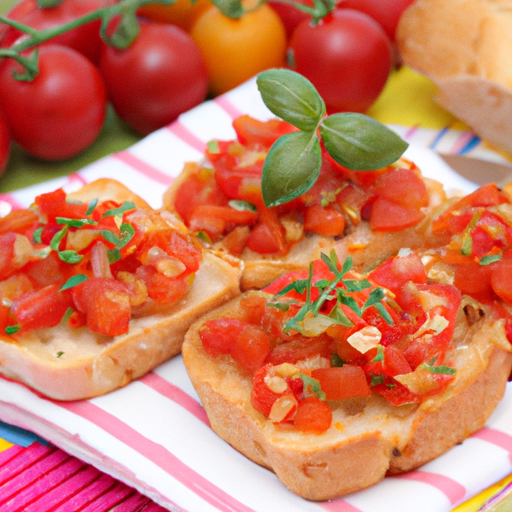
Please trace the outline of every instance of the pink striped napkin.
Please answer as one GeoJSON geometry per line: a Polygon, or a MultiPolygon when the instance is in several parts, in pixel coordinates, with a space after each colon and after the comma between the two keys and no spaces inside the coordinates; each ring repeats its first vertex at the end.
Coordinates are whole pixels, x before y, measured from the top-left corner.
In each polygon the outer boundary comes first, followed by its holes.
{"type": "MultiPolygon", "coordinates": [[[[512,471],[512,387],[508,389],[505,397],[485,428],[443,456],[418,470],[399,477],[388,478],[374,487],[341,499],[319,503],[308,502],[287,491],[272,473],[250,462],[214,434],[187,376],[180,356],[176,357],[139,380],[113,393],[86,401],[61,403],[43,398],[22,385],[0,378],[0,419],[33,431],[64,451],[146,495],[168,510],[186,512],[378,512],[447,512],[512,471]]],[[[231,121],[242,112],[263,119],[271,115],[261,101],[254,79],[238,88],[183,115],[173,124],[152,134],[123,152],[105,157],[71,176],[0,196],[0,212],[29,204],[37,194],[62,186],[69,190],[100,177],[117,178],[139,193],[153,206],[160,207],[165,188],[181,170],[184,162],[201,159],[207,141],[214,138],[226,139],[234,137],[231,121]]],[[[421,141],[421,134],[414,130],[414,141],[406,155],[418,164],[424,174],[444,182],[448,188],[469,191],[477,187],[455,173],[421,141]]],[[[85,473],[79,462],[70,463],[69,474],[85,473]]],[[[404,137],[410,127],[395,127],[404,137]]],[[[479,143],[472,145],[471,151],[478,156],[479,143]]],[[[52,458],[48,464],[58,463],[52,458]]]]}

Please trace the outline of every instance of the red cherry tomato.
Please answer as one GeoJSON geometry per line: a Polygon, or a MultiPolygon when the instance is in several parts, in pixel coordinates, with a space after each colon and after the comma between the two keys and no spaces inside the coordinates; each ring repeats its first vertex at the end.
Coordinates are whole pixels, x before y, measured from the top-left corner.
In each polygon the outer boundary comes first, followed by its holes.
{"type": "Polygon", "coordinates": [[[396,28],[403,12],[414,0],[388,0],[384,1],[380,0],[339,0],[341,1],[337,4],[339,8],[347,8],[357,10],[369,15],[382,26],[389,38],[394,43],[396,28]]]}
{"type": "MultiPolygon", "coordinates": [[[[40,31],[59,25],[70,22],[100,8],[106,7],[113,4],[115,0],[66,0],[54,7],[39,8],[36,0],[23,0],[8,13],[7,17],[11,19],[22,23],[40,31]]],[[[43,44],[57,44],[71,47],[84,55],[97,64],[99,59],[101,49],[100,20],[95,20],[58,36],[43,44]]],[[[11,47],[18,39],[27,37],[14,27],[10,27],[6,30],[1,42],[1,47],[11,47]]]]}
{"type": "Polygon", "coordinates": [[[100,69],[110,94],[110,98],[118,115],[137,131],[145,135],[172,122],[177,116],[202,102],[205,98],[208,90],[208,80],[205,67],[199,50],[188,34],[177,26],[157,23],[142,23],[140,33],[132,45],[123,51],[107,46],[103,49],[100,60],[100,69]]]}
{"type": "Polygon", "coordinates": [[[55,45],[44,45],[39,50],[39,75],[32,81],[18,81],[12,77],[14,70],[22,73],[22,67],[13,59],[5,59],[0,66],[0,108],[4,113],[13,140],[32,156],[48,160],[58,160],[72,157],[90,145],[97,137],[103,125],[106,111],[106,91],[100,75],[96,67],[85,57],[71,48],[55,45]]]}
{"type": "Polygon", "coordinates": [[[296,28],[289,44],[290,67],[310,80],[315,86],[324,100],[329,112],[346,111],[365,112],[377,98],[385,85],[392,66],[393,58],[391,44],[383,29],[370,17],[360,12],[349,9],[337,9],[317,25],[313,26],[307,20],[300,23],[296,28]]]}

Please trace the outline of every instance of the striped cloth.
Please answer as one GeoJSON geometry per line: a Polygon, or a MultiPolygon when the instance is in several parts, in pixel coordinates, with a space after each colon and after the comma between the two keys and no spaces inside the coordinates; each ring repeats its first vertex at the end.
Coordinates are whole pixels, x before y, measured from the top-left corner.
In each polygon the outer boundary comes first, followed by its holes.
{"type": "MultiPolygon", "coordinates": [[[[504,399],[485,427],[438,459],[417,470],[398,477],[388,478],[370,489],[336,500],[318,503],[308,502],[288,492],[272,473],[252,463],[221,440],[213,433],[184,368],[182,358],[178,356],[160,366],[144,377],[115,392],[89,400],[74,402],[58,402],[44,398],[22,385],[4,378],[0,378],[0,420],[28,429],[52,443],[38,447],[47,458],[66,460],[80,475],[85,469],[81,464],[89,465],[145,495],[166,509],[177,512],[389,512],[448,512],[512,472],[512,387],[508,388],[504,399]],[[60,449],[71,456],[60,454],[60,449]]],[[[234,136],[232,120],[243,112],[261,119],[270,117],[253,80],[182,115],[175,123],[152,134],[126,150],[103,158],[70,176],[0,196],[0,212],[29,205],[36,195],[62,186],[69,191],[97,178],[110,177],[118,179],[137,192],[154,207],[160,207],[165,189],[180,172],[185,161],[201,159],[207,142],[213,138],[228,139],[234,136]]],[[[451,150],[481,157],[504,158],[468,133],[467,128],[454,126],[453,121],[443,127],[417,124],[401,124],[395,115],[390,117],[387,123],[412,143],[406,155],[418,164],[424,174],[441,180],[449,187],[468,192],[477,186],[454,173],[429,148],[451,146],[451,150]]],[[[18,448],[9,448],[14,456],[28,457],[18,448]]]]}

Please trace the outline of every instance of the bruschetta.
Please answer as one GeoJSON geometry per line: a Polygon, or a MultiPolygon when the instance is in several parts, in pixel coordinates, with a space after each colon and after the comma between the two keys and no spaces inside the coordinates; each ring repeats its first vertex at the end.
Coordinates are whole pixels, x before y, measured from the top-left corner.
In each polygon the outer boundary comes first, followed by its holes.
{"type": "Polygon", "coordinates": [[[54,399],[69,400],[88,398],[105,393],[125,385],[179,352],[187,328],[204,313],[239,294],[240,267],[234,260],[228,262],[203,249],[182,223],[170,213],[153,210],[148,204],[117,181],[102,178],[68,195],[61,189],[38,196],[30,208],[11,212],[0,220],[0,374],[21,381],[41,393],[54,399]]]}
{"type": "MultiPolygon", "coordinates": [[[[415,251],[406,248],[364,274],[352,266],[351,259],[339,262],[334,252],[315,262],[306,270],[282,276],[261,291],[248,291],[196,322],[187,333],[182,351],[187,371],[216,433],[254,462],[271,469],[291,491],[309,500],[328,500],[371,486],[388,475],[406,472],[433,460],[483,426],[503,395],[512,365],[511,332],[508,318],[502,314],[503,305],[492,296],[479,300],[454,286],[454,269],[440,259],[444,251],[415,251]]],[[[439,229],[453,210],[447,210],[437,220],[439,229]]],[[[460,219],[455,212],[453,223],[460,219]]]]}
{"type": "Polygon", "coordinates": [[[377,171],[350,171],[334,161],[324,149],[320,175],[314,186],[300,197],[288,203],[270,208],[264,204],[261,191],[261,176],[266,155],[277,138],[296,129],[284,121],[277,119],[260,121],[245,115],[234,120],[233,125],[237,136],[235,140],[223,141],[211,141],[208,145],[203,163],[187,163],[182,172],[164,194],[164,207],[176,215],[207,244],[238,257],[244,262],[241,284],[242,289],[261,288],[283,273],[308,267],[309,262],[336,248],[339,252],[350,256],[358,263],[379,258],[383,259],[395,253],[407,241],[407,247],[417,247],[424,243],[421,228],[425,216],[445,199],[443,187],[438,182],[423,178],[416,164],[404,159],[377,171]]]}

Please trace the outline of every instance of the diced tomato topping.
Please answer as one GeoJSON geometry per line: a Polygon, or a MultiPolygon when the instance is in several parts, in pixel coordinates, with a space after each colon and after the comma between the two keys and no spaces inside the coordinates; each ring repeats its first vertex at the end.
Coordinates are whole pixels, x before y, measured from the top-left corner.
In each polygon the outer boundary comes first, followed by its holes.
{"type": "Polygon", "coordinates": [[[394,292],[398,291],[409,281],[420,284],[427,283],[427,278],[425,268],[419,256],[415,252],[411,252],[403,256],[396,256],[388,259],[369,274],[370,279],[380,285],[394,292]]]}
{"type": "Polygon", "coordinates": [[[327,400],[339,400],[347,398],[362,397],[370,396],[371,392],[363,368],[359,366],[346,364],[341,367],[322,368],[313,370],[311,376],[319,381],[322,390],[325,394],[327,400]]]}
{"type": "Polygon", "coordinates": [[[110,336],[122,335],[128,331],[128,327],[131,316],[131,310],[129,292],[125,284],[113,279],[103,278],[92,278],[73,288],[73,299],[77,308],[86,315],[88,328],[92,331],[110,336]]]}
{"type": "Polygon", "coordinates": [[[184,296],[189,287],[186,278],[178,278],[168,277],[160,273],[152,266],[144,265],[137,268],[136,273],[137,277],[143,281],[147,289],[148,296],[157,303],[162,304],[170,304],[175,302],[184,296]]]}
{"type": "Polygon", "coordinates": [[[18,299],[13,302],[11,308],[11,314],[19,325],[25,330],[53,327],[59,324],[71,303],[69,294],[65,293],[59,291],[59,286],[52,284],[38,290],[28,292],[18,299]]]}
{"type": "Polygon", "coordinates": [[[23,209],[21,210],[13,210],[7,215],[0,218],[0,234],[12,232],[24,234],[38,223],[38,215],[32,209],[23,209]]]}
{"type": "Polygon", "coordinates": [[[331,425],[332,419],[332,411],[329,405],[325,402],[315,397],[311,396],[299,402],[293,423],[295,429],[299,431],[317,434],[321,434],[327,431],[331,425]]]}
{"type": "Polygon", "coordinates": [[[57,217],[71,218],[76,219],[85,217],[88,205],[83,203],[73,202],[68,202],[66,194],[63,189],[59,189],[52,192],[39,195],[35,200],[35,203],[41,212],[46,216],[49,221],[53,220],[57,217]]]}
{"type": "Polygon", "coordinates": [[[267,149],[281,136],[298,130],[288,123],[278,119],[272,119],[268,121],[260,121],[247,115],[243,115],[236,118],[233,122],[233,126],[237,134],[238,140],[243,144],[249,146],[261,146],[267,149]]]}
{"type": "Polygon", "coordinates": [[[510,304],[512,304],[512,259],[506,259],[489,266],[490,282],[492,289],[501,299],[510,304]]]}
{"type": "Polygon", "coordinates": [[[463,262],[455,265],[454,284],[462,293],[470,295],[476,298],[487,298],[492,293],[491,278],[493,271],[494,265],[481,265],[473,260],[469,260],[466,258],[463,262]]]}
{"type": "Polygon", "coordinates": [[[423,212],[415,207],[405,206],[393,200],[382,197],[377,197],[371,204],[370,224],[373,230],[378,231],[399,231],[416,225],[423,220],[425,216],[423,212]]]}
{"type": "Polygon", "coordinates": [[[323,207],[319,205],[313,205],[306,209],[304,215],[304,228],[308,231],[314,232],[324,236],[339,236],[343,233],[346,224],[345,217],[338,211],[331,207],[323,207]]]}
{"type": "Polygon", "coordinates": [[[272,391],[267,382],[268,376],[275,376],[272,364],[267,364],[261,367],[253,374],[253,384],[251,394],[251,401],[252,405],[255,409],[263,414],[268,418],[274,402],[281,396],[285,395],[288,391],[288,386],[281,392],[272,391]]]}

